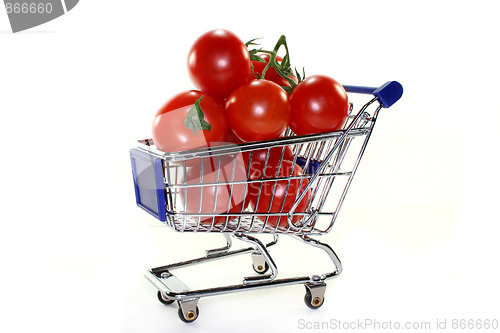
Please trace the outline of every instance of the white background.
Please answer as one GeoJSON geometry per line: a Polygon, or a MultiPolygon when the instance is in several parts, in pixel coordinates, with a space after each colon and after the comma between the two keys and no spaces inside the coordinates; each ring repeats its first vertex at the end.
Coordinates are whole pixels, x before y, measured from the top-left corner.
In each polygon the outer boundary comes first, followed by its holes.
{"type": "MultiPolygon", "coordinates": [[[[0,9],[0,74],[1,204],[0,227],[2,332],[90,332],[195,332],[285,332],[301,331],[300,323],[373,319],[380,322],[435,322],[447,320],[449,330],[453,319],[500,319],[499,226],[499,175],[498,170],[500,67],[498,6],[496,1],[282,1],[278,2],[194,1],[81,1],[71,12],[51,22],[22,33],[12,34],[6,13],[0,9]],[[405,88],[404,97],[393,107],[383,111],[333,232],[320,238],[334,247],[345,267],[341,277],[328,283],[324,307],[312,312],[302,302],[304,291],[301,285],[201,299],[199,320],[187,326],[178,319],[176,306],[165,307],[156,300],[156,289],[141,276],[146,269],[202,255],[203,250],[223,244],[220,236],[175,233],[135,206],[128,151],[137,139],[149,137],[153,115],[165,100],[179,91],[192,89],[185,66],[187,53],[193,41],[203,32],[219,27],[231,30],[245,40],[264,36],[263,45],[270,49],[281,34],[287,35],[293,65],[306,68],[306,74],[326,73],[344,84],[375,86],[397,79],[405,88]]],[[[281,272],[318,265],[321,274],[327,261],[322,254],[283,236],[273,253],[281,272]]],[[[216,263],[217,273],[195,268],[185,277],[190,285],[209,284],[218,276],[236,276],[236,282],[251,271],[248,256],[216,263]]]]}

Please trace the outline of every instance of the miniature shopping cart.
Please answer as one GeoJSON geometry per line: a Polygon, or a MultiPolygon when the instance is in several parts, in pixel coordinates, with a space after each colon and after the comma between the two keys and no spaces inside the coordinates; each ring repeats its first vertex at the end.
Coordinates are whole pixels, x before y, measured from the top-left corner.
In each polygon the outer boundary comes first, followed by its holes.
{"type": "Polygon", "coordinates": [[[155,149],[152,139],[140,140],[138,146],[130,150],[137,205],[177,232],[219,232],[225,237],[226,245],[220,248],[209,250],[201,257],[150,269],[144,275],[157,289],[160,302],[170,304],[177,301],[179,306],[178,313],[181,320],[191,322],[199,317],[198,300],[203,297],[276,286],[302,284],[306,287],[305,302],[309,308],[319,308],[323,303],[327,279],[335,278],[342,272],[341,261],[330,246],[311,237],[329,232],[333,226],[364,152],[381,109],[391,107],[403,94],[402,86],[395,81],[390,81],[378,88],[344,86],[349,95],[350,105],[349,116],[342,130],[312,135],[296,136],[289,129],[285,137],[269,141],[237,144],[227,144],[214,147],[171,153],[165,153],[155,149]],[[331,272],[306,276],[279,278],[277,267],[268,249],[277,243],[280,234],[285,234],[325,251],[335,267],[331,272]],[[255,274],[243,278],[241,283],[200,289],[190,289],[172,272],[177,269],[244,253],[250,253],[255,274]],[[256,205],[257,209],[252,209],[245,204],[238,204],[251,188],[268,186],[280,182],[300,182],[291,207],[265,210],[256,205]],[[251,165],[252,157],[264,152],[266,165],[271,154],[282,162],[291,150],[292,163],[300,166],[303,172],[280,175],[279,172],[268,177],[250,177],[250,166],[241,176],[241,155],[247,159],[243,165],[251,165]],[[250,246],[234,249],[233,239],[248,242],[250,246]],[[272,240],[266,243],[259,239],[258,234],[271,234],[272,240]],[[193,170],[199,174],[194,181],[185,176],[193,170]],[[358,110],[353,100],[365,98],[358,110]],[[207,165],[214,167],[211,174],[207,176],[207,165]],[[307,208],[300,204],[307,199],[307,208]]]}

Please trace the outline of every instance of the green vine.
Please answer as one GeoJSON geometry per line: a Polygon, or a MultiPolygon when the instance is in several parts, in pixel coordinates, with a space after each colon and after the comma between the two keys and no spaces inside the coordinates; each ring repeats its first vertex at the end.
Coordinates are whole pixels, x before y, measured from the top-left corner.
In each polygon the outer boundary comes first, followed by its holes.
{"type": "MultiPolygon", "coordinates": [[[[258,53],[265,53],[269,55],[269,61],[264,68],[261,75],[260,75],[254,71],[254,76],[258,79],[264,78],[266,73],[269,68],[274,68],[278,74],[290,84],[290,87],[284,86],[283,88],[290,93],[295,87],[299,83],[305,78],[305,72],[304,68],[302,77],[297,70],[293,71],[291,67],[290,58],[286,37],[283,34],[279,39],[272,51],[260,48],[258,49],[249,49],[250,61],[267,62],[259,56],[258,53]],[[284,47],[286,52],[280,64],[277,60],[277,56],[278,52],[281,47],[284,47]],[[293,79],[289,76],[296,76],[297,82],[293,79]]],[[[246,43],[247,48],[250,46],[261,45],[255,42],[255,41],[261,38],[255,38],[246,43]]]]}

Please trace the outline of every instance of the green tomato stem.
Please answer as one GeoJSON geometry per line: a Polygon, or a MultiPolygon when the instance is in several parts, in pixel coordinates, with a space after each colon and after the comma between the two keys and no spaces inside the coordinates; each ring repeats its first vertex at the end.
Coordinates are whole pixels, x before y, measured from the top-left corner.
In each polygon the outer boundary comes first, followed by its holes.
{"type": "MultiPolygon", "coordinates": [[[[294,75],[293,71],[290,65],[290,56],[286,40],[286,38],[283,34],[279,39],[272,51],[260,49],[253,49],[249,51],[251,56],[251,60],[256,61],[264,62],[264,60],[257,55],[258,52],[265,53],[269,55],[269,60],[262,72],[260,78],[265,78],[266,71],[270,68],[274,68],[279,75],[286,80],[290,84],[291,88],[286,89],[289,94],[297,84],[290,76],[294,75]],[[277,54],[282,45],[285,49],[286,53],[282,60],[281,65],[277,60],[277,54]]],[[[257,39],[250,40],[246,45],[258,45],[253,42],[257,39]]],[[[305,76],[305,74],[301,79],[299,75],[297,79],[299,83],[305,76]]],[[[260,77],[256,76],[254,71],[254,75],[259,78],[260,77]]],[[[297,71],[294,72],[298,73],[297,71]]]]}
{"type": "Polygon", "coordinates": [[[185,127],[191,130],[196,137],[196,132],[203,130],[211,131],[211,125],[205,121],[204,117],[204,113],[201,107],[201,101],[204,97],[202,95],[194,104],[192,108],[189,111],[184,121],[185,127]]]}

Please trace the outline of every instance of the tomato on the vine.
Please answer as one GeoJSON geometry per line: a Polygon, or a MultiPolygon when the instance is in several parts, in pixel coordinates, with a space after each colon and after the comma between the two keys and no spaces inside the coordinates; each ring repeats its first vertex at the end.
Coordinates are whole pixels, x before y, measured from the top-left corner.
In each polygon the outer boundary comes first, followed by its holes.
{"type": "Polygon", "coordinates": [[[292,114],[289,126],[295,134],[300,135],[320,133],[338,130],[343,126],[348,116],[349,103],[345,89],[337,81],[330,77],[323,75],[313,75],[308,77],[298,84],[293,90],[290,96],[290,102],[292,114]]]}
{"type": "MultiPolygon", "coordinates": [[[[301,179],[297,178],[293,179],[288,179],[289,177],[303,175],[302,170],[297,164],[294,164],[290,161],[283,161],[281,164],[268,166],[264,171],[264,174],[255,179],[284,178],[281,180],[273,181],[253,182],[249,185],[247,199],[255,213],[285,213],[289,212],[298,197],[310,182],[305,178],[301,179]]],[[[289,224],[286,216],[266,216],[264,215],[259,218],[266,222],[269,227],[287,227],[289,224]]],[[[294,213],[305,213],[310,201],[311,197],[310,191],[308,191],[295,209],[294,213]]],[[[295,226],[299,226],[304,215],[293,215],[292,222],[295,226]]]]}
{"type": "Polygon", "coordinates": [[[192,90],[179,93],[168,100],[160,109],[156,114],[153,121],[152,135],[155,146],[160,150],[166,152],[173,152],[205,147],[214,145],[219,142],[224,142],[227,134],[227,122],[222,108],[215,99],[208,95],[196,90],[192,90]],[[202,117],[197,111],[197,102],[203,112],[202,117]],[[200,126],[201,122],[206,126],[200,126]]]}
{"type": "MultiPolygon", "coordinates": [[[[288,80],[279,75],[275,68],[269,67],[266,72],[263,78],[271,81],[276,83],[280,86],[292,87],[291,86],[288,80]]],[[[263,71],[270,59],[269,55],[264,53],[258,53],[256,54],[266,62],[252,61],[253,68],[255,73],[262,76],[263,71]]],[[[281,63],[283,59],[282,57],[277,55],[276,59],[278,63],[281,63]]],[[[289,77],[297,83],[297,80],[295,76],[291,76],[289,77]]]]}
{"type": "Polygon", "coordinates": [[[280,137],[286,129],[291,115],[291,111],[287,93],[280,86],[273,82],[261,79],[259,80],[252,80],[245,83],[232,92],[226,103],[225,112],[229,126],[237,137],[244,142],[270,140],[280,137]]]}
{"type": "Polygon", "coordinates": [[[250,57],[249,53],[244,43],[233,33],[227,30],[217,29],[205,33],[196,40],[190,50],[188,56],[188,72],[191,79],[194,84],[198,89],[207,93],[218,100],[224,100],[232,91],[252,77],[250,57]]]}

